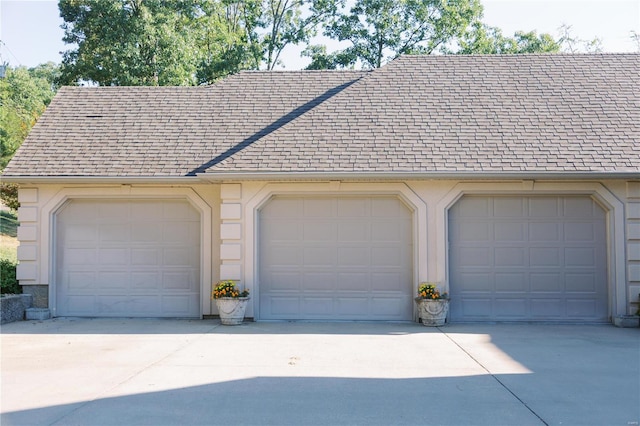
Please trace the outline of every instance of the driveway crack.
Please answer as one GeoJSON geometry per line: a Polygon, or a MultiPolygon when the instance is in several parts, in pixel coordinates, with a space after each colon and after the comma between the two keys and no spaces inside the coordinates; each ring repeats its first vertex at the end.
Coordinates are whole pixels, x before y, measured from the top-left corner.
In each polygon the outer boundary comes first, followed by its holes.
{"type": "Polygon", "coordinates": [[[447,333],[438,326],[438,330],[444,334],[449,340],[461,350],[478,365],[489,375],[502,387],[518,401],[530,412],[542,422],[546,426],[550,425],[534,410],[522,399],[485,366],[469,352],[462,346],[457,342],[447,333]]]}

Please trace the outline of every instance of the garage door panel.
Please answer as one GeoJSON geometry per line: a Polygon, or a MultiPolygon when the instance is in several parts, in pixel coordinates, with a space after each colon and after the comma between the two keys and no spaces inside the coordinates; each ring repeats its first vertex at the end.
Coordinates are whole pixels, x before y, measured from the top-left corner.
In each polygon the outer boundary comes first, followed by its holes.
{"type": "MultiPolygon", "coordinates": [[[[326,272],[328,271],[315,271],[306,269],[302,274],[303,277],[301,285],[296,283],[295,289],[300,290],[305,290],[331,292],[335,289],[334,279],[335,275],[334,271],[326,272]]],[[[277,283],[271,288],[278,288],[277,283]]]]}
{"type": "Polygon", "coordinates": [[[130,286],[130,282],[129,273],[125,272],[108,270],[106,271],[102,269],[96,275],[94,285],[90,287],[92,292],[102,291],[103,292],[120,292],[130,286]]]}
{"type": "MultiPolygon", "coordinates": [[[[131,272],[131,287],[134,291],[139,290],[146,290],[159,289],[161,281],[160,277],[160,273],[156,271],[147,271],[143,272],[131,272]]],[[[121,282],[125,282],[124,278],[121,282]]]]}
{"type": "Polygon", "coordinates": [[[523,212],[525,208],[523,201],[518,197],[505,197],[503,198],[498,198],[493,200],[493,217],[506,218],[518,217],[522,216],[523,212]]]}
{"type": "Polygon", "coordinates": [[[367,292],[370,288],[370,274],[363,272],[338,272],[337,275],[338,281],[336,282],[340,283],[340,291],[346,291],[367,292]]]}
{"type": "MultiPolygon", "coordinates": [[[[296,291],[299,289],[300,283],[302,279],[302,275],[297,271],[290,272],[284,271],[278,271],[273,273],[266,279],[273,284],[271,288],[275,291],[284,291],[282,292],[296,291]]],[[[317,282],[322,282],[320,278],[317,282]]]]}
{"type": "Polygon", "coordinates": [[[96,281],[94,272],[86,272],[78,271],[76,272],[71,272],[66,275],[66,280],[59,285],[65,286],[69,290],[80,290],[89,289],[93,288],[92,283],[96,281]]]}
{"type": "Polygon", "coordinates": [[[162,230],[161,226],[151,223],[136,223],[136,226],[133,227],[130,234],[131,238],[131,242],[136,243],[151,243],[157,241],[159,235],[162,235],[162,230]]]}
{"type": "Polygon", "coordinates": [[[162,249],[162,257],[164,266],[181,266],[185,265],[194,266],[194,260],[193,253],[190,247],[170,247],[162,249]]]}
{"type": "Polygon", "coordinates": [[[304,319],[312,319],[316,317],[326,317],[334,314],[334,302],[333,298],[329,297],[324,298],[316,296],[317,297],[301,297],[301,303],[302,309],[295,314],[302,315],[304,319]]]}
{"type": "Polygon", "coordinates": [[[338,199],[336,205],[337,203],[337,216],[343,218],[360,218],[368,216],[369,206],[369,199],[338,199]]]}
{"type": "Polygon", "coordinates": [[[566,301],[559,298],[535,298],[531,300],[531,316],[535,319],[558,319],[566,317],[565,312],[566,301]]]}
{"type": "Polygon", "coordinates": [[[491,251],[489,247],[463,247],[457,250],[459,254],[458,258],[460,262],[462,267],[490,267],[493,263],[493,257],[491,251]]]}
{"type": "Polygon", "coordinates": [[[527,292],[529,289],[528,283],[526,277],[524,273],[495,273],[495,292],[502,292],[506,291],[511,292],[527,292]]]}
{"type": "Polygon", "coordinates": [[[58,308],[61,308],[70,315],[96,315],[96,305],[95,301],[96,297],[92,295],[76,295],[68,297],[58,308]]]}
{"type": "Polygon", "coordinates": [[[64,237],[67,241],[76,243],[85,242],[93,242],[97,237],[98,229],[87,224],[69,224],[64,227],[64,231],[62,231],[59,235],[64,237]]]}
{"type": "Polygon", "coordinates": [[[406,215],[408,209],[399,200],[392,198],[372,198],[368,200],[371,206],[371,217],[376,218],[395,218],[406,215]]]}
{"type": "Polygon", "coordinates": [[[316,241],[334,241],[337,235],[337,225],[329,221],[318,220],[313,223],[303,223],[303,237],[305,240],[316,241]]]}
{"type": "Polygon", "coordinates": [[[493,227],[489,224],[476,221],[471,221],[460,224],[457,228],[450,230],[455,233],[454,238],[466,241],[473,241],[482,242],[489,241],[490,237],[493,233],[493,227]]]}
{"type": "Polygon", "coordinates": [[[592,267],[596,259],[596,249],[588,247],[582,248],[571,247],[567,247],[564,251],[565,264],[569,267],[592,267]]]}
{"type": "MultiPolygon", "coordinates": [[[[560,200],[556,197],[546,198],[548,197],[537,197],[527,199],[519,198],[523,204],[528,202],[529,209],[528,212],[528,216],[532,218],[556,218],[559,214],[559,206],[560,200]]],[[[527,215],[520,214],[516,217],[521,217],[527,215]]]]}
{"type": "Polygon", "coordinates": [[[454,279],[460,288],[462,290],[466,292],[488,292],[492,291],[494,286],[493,283],[492,274],[480,272],[472,272],[468,273],[457,273],[454,279]]]}
{"type": "Polygon", "coordinates": [[[145,249],[131,249],[131,261],[132,265],[153,267],[159,265],[160,254],[159,254],[157,249],[152,249],[149,248],[145,249]]]}
{"type": "Polygon", "coordinates": [[[597,306],[596,302],[592,299],[567,299],[567,316],[575,318],[591,318],[598,315],[597,306]]]}
{"type": "Polygon", "coordinates": [[[101,242],[109,243],[128,242],[131,229],[120,224],[108,225],[104,224],[99,226],[99,238],[101,242]]]}
{"type": "Polygon", "coordinates": [[[565,292],[596,293],[597,291],[596,281],[596,277],[594,274],[578,273],[567,273],[565,277],[565,292]]]}
{"type": "Polygon", "coordinates": [[[118,248],[105,248],[98,250],[98,258],[97,262],[101,265],[120,266],[124,267],[128,265],[131,254],[127,248],[123,246],[118,248]]]}
{"type": "Polygon", "coordinates": [[[562,235],[559,229],[559,225],[557,223],[545,222],[537,222],[528,222],[529,233],[528,234],[528,239],[530,242],[537,241],[559,241],[560,236],[562,235]]]}
{"type": "Polygon", "coordinates": [[[199,213],[184,200],[157,200],[135,201],[113,200],[71,200],[56,216],[56,249],[59,254],[56,260],[56,301],[57,315],[120,316],[166,316],[199,317],[200,272],[199,213]],[[80,241],[69,237],[69,230],[77,229],[79,223],[85,235],[80,241]],[[175,306],[167,305],[171,299],[177,302],[175,306]],[[162,302],[164,296],[170,296],[166,303],[162,302]]]}
{"type": "Polygon", "coordinates": [[[478,198],[464,197],[455,204],[458,209],[458,214],[462,217],[469,217],[474,218],[485,217],[489,217],[490,213],[489,207],[491,200],[487,198],[478,198]]]}
{"type": "Polygon", "coordinates": [[[183,271],[165,271],[162,275],[162,288],[166,290],[173,290],[186,291],[190,290],[193,286],[192,284],[193,278],[188,270],[183,271]]]}
{"type": "Polygon", "coordinates": [[[82,247],[84,248],[66,248],[61,251],[63,256],[62,258],[70,265],[84,266],[91,265],[96,265],[98,256],[97,254],[97,250],[82,247]]]}
{"type": "MultiPolygon", "coordinates": [[[[371,227],[369,223],[361,221],[348,221],[339,223],[338,226],[337,240],[340,242],[365,242],[371,240],[371,235],[370,233],[371,227]]],[[[373,230],[374,234],[375,230],[373,230]]]]}
{"type": "Polygon", "coordinates": [[[593,223],[566,223],[564,228],[565,232],[565,241],[571,242],[594,241],[595,239],[595,231],[593,223]]]}
{"type": "Polygon", "coordinates": [[[471,299],[463,298],[459,301],[452,301],[451,306],[460,308],[458,310],[463,314],[465,318],[475,319],[490,318],[492,313],[492,300],[487,298],[475,298],[471,299]]]}
{"type": "Polygon", "coordinates": [[[394,223],[374,221],[371,224],[371,242],[378,242],[387,243],[385,242],[402,244],[402,242],[407,240],[410,236],[407,229],[405,229],[406,224],[400,223],[394,223]]]}
{"type": "Polygon", "coordinates": [[[185,312],[192,311],[198,308],[199,300],[200,298],[198,294],[192,294],[190,295],[164,295],[161,297],[162,311],[178,316],[185,312]]]}
{"type": "Polygon", "coordinates": [[[384,319],[405,320],[412,318],[411,279],[412,250],[411,245],[411,216],[409,210],[398,199],[391,197],[372,198],[368,197],[276,197],[264,206],[259,217],[259,319],[310,319],[339,320],[358,319],[367,320],[384,319]],[[291,253],[287,267],[298,275],[291,275],[289,294],[282,292],[277,273],[283,269],[271,253],[288,230],[272,226],[282,221],[278,215],[284,203],[298,214],[289,218],[288,223],[296,223],[306,231],[299,239],[289,241],[291,253]],[[382,290],[375,298],[391,301],[385,308],[393,313],[381,312],[372,301],[377,290],[382,290]],[[396,301],[403,300],[403,305],[396,301]]]}
{"type": "Polygon", "coordinates": [[[380,267],[390,267],[394,268],[398,265],[402,263],[402,258],[408,255],[405,252],[402,247],[371,247],[371,264],[380,267]]]}
{"type": "Polygon", "coordinates": [[[564,201],[564,208],[565,216],[576,218],[582,218],[589,219],[594,218],[605,219],[605,211],[601,208],[589,198],[575,198],[566,198],[564,201]]]}
{"type": "Polygon", "coordinates": [[[529,250],[529,266],[533,268],[540,267],[559,267],[562,261],[561,254],[559,249],[555,247],[531,247],[529,250]]]}
{"type": "Polygon", "coordinates": [[[521,316],[523,312],[527,312],[527,301],[523,298],[511,297],[513,298],[501,298],[499,297],[494,300],[494,307],[496,314],[496,318],[504,320],[509,320],[517,318],[521,316]]]}
{"type": "Polygon", "coordinates": [[[608,313],[606,238],[605,211],[588,196],[501,197],[481,196],[465,196],[449,211],[449,222],[451,314],[453,320],[487,321],[496,320],[569,320],[606,321],[608,313]],[[490,228],[496,229],[487,242],[477,242],[477,235],[490,228]],[[482,210],[474,214],[467,206],[485,204],[489,206],[487,216],[482,210]],[[518,229],[529,230],[521,234],[518,229]],[[474,233],[475,226],[480,230],[474,233]]]}
{"type": "Polygon", "coordinates": [[[393,319],[397,316],[397,312],[403,310],[407,310],[407,305],[411,306],[412,301],[407,298],[395,297],[396,298],[388,297],[373,297],[370,302],[371,309],[378,313],[383,319],[393,319]]]}
{"type": "Polygon", "coordinates": [[[268,304],[267,302],[265,312],[272,319],[286,319],[292,316],[296,317],[300,315],[300,298],[283,295],[277,295],[273,294],[268,300],[268,304]]]}
{"type": "Polygon", "coordinates": [[[369,247],[337,247],[337,266],[342,267],[365,267],[370,264],[371,250],[369,247]]]}
{"type": "Polygon", "coordinates": [[[504,242],[523,241],[525,238],[526,230],[524,224],[518,223],[513,223],[505,222],[499,226],[494,228],[494,240],[500,242],[504,242]]]}
{"type": "Polygon", "coordinates": [[[305,247],[303,253],[303,262],[304,266],[324,266],[329,268],[334,267],[337,263],[337,259],[338,257],[334,246],[326,246],[322,247],[305,247]]]}
{"type": "Polygon", "coordinates": [[[383,291],[402,292],[406,290],[406,283],[408,279],[410,279],[404,271],[388,271],[372,270],[368,280],[368,282],[372,291],[383,291]]]}
{"type": "Polygon", "coordinates": [[[335,299],[335,305],[337,318],[352,317],[355,319],[365,319],[370,311],[369,306],[369,297],[339,297],[335,299]]]}
{"type": "Polygon", "coordinates": [[[305,217],[325,218],[334,216],[336,210],[335,203],[328,203],[323,199],[303,199],[302,202],[303,207],[302,211],[305,217]]]}
{"type": "Polygon", "coordinates": [[[539,292],[550,292],[554,293],[562,291],[563,288],[562,283],[562,274],[558,273],[542,273],[532,272],[530,276],[531,289],[532,293],[539,292]]]}
{"type": "Polygon", "coordinates": [[[299,265],[302,255],[299,251],[297,246],[281,245],[273,245],[268,252],[263,253],[265,263],[267,262],[275,267],[287,267],[299,265]]]}
{"type": "Polygon", "coordinates": [[[525,266],[525,250],[519,247],[499,247],[494,249],[494,265],[497,267],[515,267],[519,268],[525,266]]]}

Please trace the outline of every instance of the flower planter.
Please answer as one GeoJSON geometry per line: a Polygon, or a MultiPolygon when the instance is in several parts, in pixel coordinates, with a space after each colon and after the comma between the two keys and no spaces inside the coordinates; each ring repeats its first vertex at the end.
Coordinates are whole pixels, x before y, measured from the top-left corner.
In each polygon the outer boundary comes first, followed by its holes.
{"type": "Polygon", "coordinates": [[[248,297],[225,297],[221,298],[215,299],[216,304],[222,325],[238,325],[242,323],[245,315],[246,307],[250,298],[248,297]]]}
{"type": "Polygon", "coordinates": [[[440,299],[432,300],[420,298],[415,298],[418,305],[418,314],[424,326],[428,326],[435,327],[445,325],[447,315],[449,310],[449,299],[440,299]]]}

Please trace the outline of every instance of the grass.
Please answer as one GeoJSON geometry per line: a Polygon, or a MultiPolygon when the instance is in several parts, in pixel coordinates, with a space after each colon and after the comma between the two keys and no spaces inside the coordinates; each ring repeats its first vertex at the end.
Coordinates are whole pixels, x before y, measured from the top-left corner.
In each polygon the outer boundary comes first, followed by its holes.
{"type": "Polygon", "coordinates": [[[0,210],[0,258],[9,260],[13,262],[17,262],[17,246],[18,248],[17,231],[18,224],[17,216],[12,212],[4,210],[0,210]]]}

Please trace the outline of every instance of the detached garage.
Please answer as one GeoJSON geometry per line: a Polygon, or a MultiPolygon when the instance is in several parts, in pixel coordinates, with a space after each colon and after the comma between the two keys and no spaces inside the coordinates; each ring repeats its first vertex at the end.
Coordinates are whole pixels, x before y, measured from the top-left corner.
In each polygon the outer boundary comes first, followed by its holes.
{"type": "Polygon", "coordinates": [[[449,210],[451,321],[608,321],[608,307],[606,218],[605,211],[590,196],[464,196],[449,210]]]}
{"type": "Polygon", "coordinates": [[[640,114],[638,101],[640,54],[536,54],[528,55],[404,55],[375,70],[339,70],[239,72],[206,87],[62,87],[2,174],[2,181],[20,184],[18,278],[24,292],[33,295],[35,308],[49,308],[54,316],[216,317],[218,312],[208,293],[218,280],[234,280],[251,294],[245,317],[260,320],[416,320],[414,298],[421,282],[433,282],[451,294],[450,321],[601,322],[636,313],[640,283],[640,114]]]}
{"type": "Polygon", "coordinates": [[[56,215],[56,246],[55,271],[57,315],[61,316],[132,317],[200,317],[200,214],[185,200],[138,200],[134,201],[74,199],[67,202],[56,215]]]}

